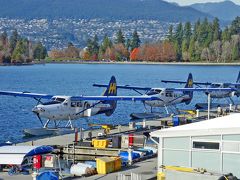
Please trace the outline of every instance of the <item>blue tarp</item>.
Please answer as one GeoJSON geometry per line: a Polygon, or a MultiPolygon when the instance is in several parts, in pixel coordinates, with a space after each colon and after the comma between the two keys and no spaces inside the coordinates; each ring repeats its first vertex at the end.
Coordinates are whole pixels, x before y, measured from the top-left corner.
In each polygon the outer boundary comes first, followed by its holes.
{"type": "Polygon", "coordinates": [[[59,179],[55,172],[47,171],[48,172],[44,172],[39,175],[38,175],[36,179],[39,180],[58,180],[59,179]]]}
{"type": "Polygon", "coordinates": [[[51,152],[55,149],[53,147],[49,146],[42,146],[38,147],[34,149],[27,153],[24,157],[27,157],[37,155],[46,154],[51,152]]]}

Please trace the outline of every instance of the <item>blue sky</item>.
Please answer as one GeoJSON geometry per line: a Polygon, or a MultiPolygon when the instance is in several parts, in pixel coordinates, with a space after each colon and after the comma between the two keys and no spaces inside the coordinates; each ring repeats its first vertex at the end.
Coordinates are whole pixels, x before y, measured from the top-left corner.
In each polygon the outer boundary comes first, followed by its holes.
{"type": "MultiPolygon", "coordinates": [[[[196,3],[212,2],[214,2],[225,1],[223,0],[165,0],[171,2],[175,2],[179,4],[180,5],[188,5],[196,3]]],[[[240,5],[240,0],[232,0],[234,3],[235,1],[235,3],[240,5]]]]}

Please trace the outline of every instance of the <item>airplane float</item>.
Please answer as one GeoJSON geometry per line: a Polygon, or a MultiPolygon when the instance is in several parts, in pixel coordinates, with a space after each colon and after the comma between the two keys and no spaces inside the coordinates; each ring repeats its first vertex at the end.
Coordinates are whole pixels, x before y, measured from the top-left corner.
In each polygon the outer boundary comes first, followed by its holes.
{"type": "Polygon", "coordinates": [[[112,76],[110,81],[107,87],[102,96],[61,96],[57,95],[41,94],[26,92],[1,91],[0,90],[0,95],[5,95],[19,97],[26,97],[35,99],[37,101],[37,105],[32,109],[32,112],[35,113],[43,126],[43,128],[47,128],[50,121],[54,121],[55,128],[58,128],[61,121],[67,121],[65,127],[69,127],[73,128],[72,120],[76,120],[80,118],[93,116],[100,114],[104,114],[107,116],[111,116],[115,110],[117,106],[117,101],[147,101],[156,100],[158,97],[148,96],[117,96],[117,89],[116,80],[114,76],[112,76]],[[43,118],[48,119],[44,125],[42,119],[43,118]],[[46,99],[51,101],[46,102],[42,102],[42,99],[46,99]]]}
{"type": "MultiPolygon", "coordinates": [[[[231,91],[211,91],[211,92],[206,91],[205,94],[207,95],[210,93],[210,97],[214,99],[218,99],[225,98],[229,99],[232,104],[234,104],[232,97],[235,96],[239,97],[240,95],[240,71],[239,73],[236,82],[237,83],[223,83],[203,82],[199,82],[193,81],[193,83],[192,84],[197,86],[198,87],[207,86],[205,87],[214,88],[230,88],[233,90],[231,91]]],[[[162,80],[162,82],[167,83],[184,84],[186,83],[186,81],[170,80],[162,80]]]]}
{"type": "MultiPolygon", "coordinates": [[[[193,97],[193,92],[197,91],[199,92],[200,91],[208,93],[213,92],[223,92],[228,93],[234,91],[235,89],[228,87],[230,88],[214,87],[208,87],[204,88],[200,87],[196,88],[193,88],[193,77],[191,73],[190,73],[186,82],[185,83],[185,87],[183,88],[160,88],[142,87],[125,85],[121,86],[117,86],[118,89],[126,89],[133,90],[139,94],[143,96],[154,97],[158,99],[152,100],[142,100],[144,106],[147,105],[151,107],[151,113],[153,107],[164,107],[167,113],[168,114],[169,114],[167,106],[168,107],[173,107],[178,111],[176,107],[177,104],[185,103],[186,105],[190,104],[193,97]],[[139,92],[141,91],[145,91],[145,93],[139,92]]],[[[93,86],[98,87],[107,87],[107,85],[101,84],[93,84],[93,86]]]]}

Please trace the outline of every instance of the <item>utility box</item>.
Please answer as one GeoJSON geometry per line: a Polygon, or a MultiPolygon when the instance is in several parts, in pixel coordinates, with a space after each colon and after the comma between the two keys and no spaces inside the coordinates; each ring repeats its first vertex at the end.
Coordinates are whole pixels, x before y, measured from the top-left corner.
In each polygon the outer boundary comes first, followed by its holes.
{"type": "Polygon", "coordinates": [[[94,148],[107,148],[109,143],[109,140],[105,139],[106,140],[102,139],[93,139],[92,142],[94,148]]]}
{"type": "Polygon", "coordinates": [[[107,174],[113,172],[114,172],[115,168],[115,163],[113,158],[109,157],[102,157],[100,158],[96,158],[97,170],[98,174],[107,174]]]}

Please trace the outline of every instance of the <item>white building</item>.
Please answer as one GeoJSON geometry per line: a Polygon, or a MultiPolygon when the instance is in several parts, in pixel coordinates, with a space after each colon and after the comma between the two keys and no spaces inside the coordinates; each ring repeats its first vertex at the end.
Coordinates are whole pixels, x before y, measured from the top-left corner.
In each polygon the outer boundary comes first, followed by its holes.
{"type": "Polygon", "coordinates": [[[150,136],[159,138],[158,149],[158,171],[161,172],[164,170],[161,167],[162,165],[167,166],[176,166],[196,168],[203,168],[210,172],[215,172],[223,174],[228,173],[232,173],[239,178],[240,176],[240,114],[231,114],[231,115],[195,123],[180,126],[166,129],[159,130],[151,133],[150,136]]]}

